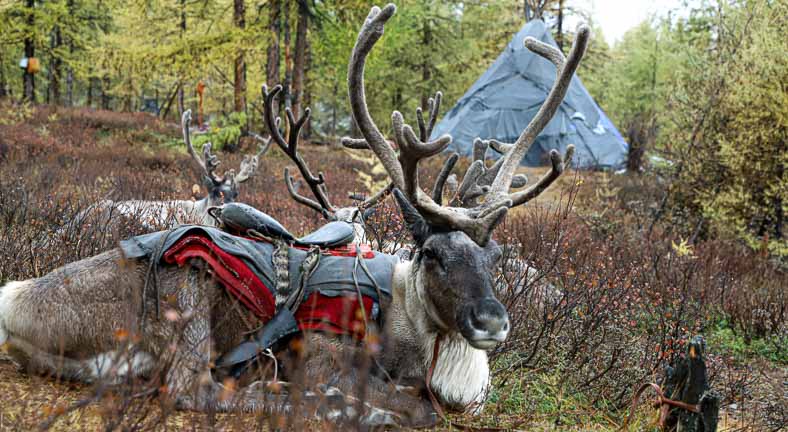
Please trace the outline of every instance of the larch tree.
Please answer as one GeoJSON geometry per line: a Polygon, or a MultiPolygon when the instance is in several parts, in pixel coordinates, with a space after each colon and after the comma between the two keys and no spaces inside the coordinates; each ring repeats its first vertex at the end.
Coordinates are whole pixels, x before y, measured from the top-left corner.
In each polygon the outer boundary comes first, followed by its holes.
{"type": "Polygon", "coordinates": [[[308,28],[310,13],[308,5],[305,0],[298,0],[297,24],[293,68],[292,95],[292,109],[294,113],[300,113],[304,89],[308,28]]]}
{"type": "MultiPolygon", "coordinates": [[[[234,108],[235,112],[246,112],[246,66],[244,49],[239,46],[237,55],[235,59],[234,76],[234,108]]],[[[233,18],[234,24],[242,33],[246,26],[246,16],[245,0],[234,0],[234,11],[233,18]]]]}

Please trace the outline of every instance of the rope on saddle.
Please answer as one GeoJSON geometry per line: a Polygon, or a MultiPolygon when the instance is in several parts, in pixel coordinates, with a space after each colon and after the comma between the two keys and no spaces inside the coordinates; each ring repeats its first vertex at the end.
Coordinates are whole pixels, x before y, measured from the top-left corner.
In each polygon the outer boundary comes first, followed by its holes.
{"type": "Polygon", "coordinates": [[[301,273],[298,285],[294,291],[290,293],[283,305],[293,313],[297,311],[304,299],[304,294],[306,290],[307,283],[318,267],[321,259],[321,252],[320,248],[316,246],[312,246],[300,266],[301,273]]]}
{"type": "Polygon", "coordinates": [[[434,409],[440,418],[446,420],[447,418],[437,398],[434,394],[431,388],[431,382],[436,367],[440,349],[440,343],[442,339],[442,335],[438,334],[435,339],[430,367],[428,369],[425,379],[426,390],[431,403],[434,409]]]}
{"type": "MultiPolygon", "coordinates": [[[[368,335],[368,321],[365,308],[363,301],[363,296],[359,285],[357,276],[358,270],[359,265],[362,261],[360,253],[360,249],[358,245],[356,245],[356,256],[354,262],[354,268],[352,274],[353,278],[354,286],[355,287],[364,326],[364,331],[365,339],[368,335]]],[[[374,277],[373,279],[372,279],[374,284],[374,277]]]]}
{"type": "Polygon", "coordinates": [[[272,241],[274,247],[272,255],[272,262],[276,276],[276,285],[275,308],[278,312],[286,302],[290,295],[289,255],[289,244],[283,241],[277,239],[272,241]]]}

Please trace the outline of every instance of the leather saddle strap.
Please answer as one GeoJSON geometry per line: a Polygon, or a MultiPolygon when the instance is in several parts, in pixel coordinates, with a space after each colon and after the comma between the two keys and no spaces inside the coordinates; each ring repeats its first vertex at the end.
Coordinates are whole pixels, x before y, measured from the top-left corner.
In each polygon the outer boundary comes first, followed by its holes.
{"type": "Polygon", "coordinates": [[[446,420],[445,414],[439,402],[431,389],[431,382],[436,366],[440,350],[440,344],[442,337],[439,333],[436,337],[433,348],[433,353],[431,363],[426,376],[425,381],[427,394],[434,409],[440,418],[446,420]]]}

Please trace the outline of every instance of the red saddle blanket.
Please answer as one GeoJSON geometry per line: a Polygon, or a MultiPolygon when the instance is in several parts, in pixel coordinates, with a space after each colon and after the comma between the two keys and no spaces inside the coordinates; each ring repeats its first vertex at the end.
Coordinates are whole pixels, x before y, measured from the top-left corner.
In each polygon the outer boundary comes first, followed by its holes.
{"type": "MultiPolygon", "coordinates": [[[[193,234],[184,237],[166,251],[162,259],[167,263],[182,266],[196,258],[206,263],[209,271],[220,284],[259,318],[264,323],[269,321],[275,314],[275,301],[272,292],[241,259],[222,250],[208,236],[193,234]]],[[[294,314],[301,331],[323,331],[338,335],[349,335],[361,340],[365,336],[366,326],[363,320],[364,316],[371,317],[375,300],[367,296],[361,297],[366,314],[361,313],[359,297],[355,294],[344,296],[329,296],[313,291],[294,314]]],[[[355,245],[325,251],[330,255],[356,257],[355,245]]],[[[369,258],[373,256],[368,246],[361,245],[362,258],[369,258]]]]}

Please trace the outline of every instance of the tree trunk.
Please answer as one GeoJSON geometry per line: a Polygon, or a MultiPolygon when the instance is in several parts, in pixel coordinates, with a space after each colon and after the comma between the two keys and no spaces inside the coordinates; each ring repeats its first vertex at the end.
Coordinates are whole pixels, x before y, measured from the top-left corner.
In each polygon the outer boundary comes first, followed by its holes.
{"type": "MultiPolygon", "coordinates": [[[[185,110],[184,89],[184,84],[185,80],[183,76],[181,76],[180,79],[181,84],[179,86],[177,97],[179,114],[177,118],[181,118],[185,110]]],[[[181,12],[180,21],[180,35],[182,39],[186,32],[187,28],[186,5],[186,0],[180,0],[180,14],[181,12]]]]}
{"type": "Polygon", "coordinates": [[[94,100],[94,90],[96,78],[92,77],[89,78],[89,79],[87,91],[87,101],[86,103],[87,107],[92,108],[94,100]]]}
{"type": "MultiPolygon", "coordinates": [[[[304,108],[308,108],[312,106],[312,90],[311,81],[309,80],[309,76],[312,66],[312,51],[310,42],[307,37],[306,46],[305,63],[303,75],[303,97],[302,99],[304,108]]],[[[311,136],[311,121],[307,121],[302,128],[302,136],[308,140],[311,136]]]]}
{"type": "MultiPolygon", "coordinates": [[[[67,67],[66,78],[66,95],[65,106],[73,106],[73,102],[74,74],[73,69],[70,65],[67,67]]],[[[70,57],[73,58],[74,48],[73,38],[68,38],[68,43],[67,41],[70,57]]],[[[73,15],[75,12],[75,4],[74,0],[69,0],[67,3],[67,7],[70,14],[73,15]]]]}
{"type": "Polygon", "coordinates": [[[111,98],[108,92],[111,82],[109,76],[105,75],[102,81],[101,96],[102,94],[101,101],[101,108],[104,110],[110,110],[110,102],[111,98]]]}
{"type": "MultiPolygon", "coordinates": [[[[241,47],[237,53],[235,61],[234,76],[234,106],[235,112],[244,112],[246,109],[246,74],[245,55],[244,51],[241,47]]],[[[234,0],[234,23],[236,27],[242,31],[245,29],[245,0],[234,0]]]]}
{"type": "Polygon", "coordinates": [[[0,54],[0,98],[8,96],[7,85],[5,74],[5,68],[1,65],[5,65],[2,51],[0,54]]]}
{"type": "MultiPolygon", "coordinates": [[[[27,21],[28,29],[30,32],[24,40],[24,51],[25,57],[29,59],[35,57],[35,51],[34,42],[32,34],[34,31],[36,25],[34,12],[35,2],[34,0],[26,0],[27,11],[27,21]]],[[[33,103],[36,103],[35,90],[35,75],[28,73],[26,69],[23,73],[23,100],[33,103]]]]}
{"type": "Polygon", "coordinates": [[[68,68],[66,75],[66,97],[65,106],[73,106],[73,92],[74,76],[72,68],[68,68]]]}
{"type": "Polygon", "coordinates": [[[56,105],[62,105],[60,88],[60,84],[62,60],[58,57],[57,50],[62,44],[62,38],[59,26],[54,27],[51,39],[52,56],[50,62],[50,78],[48,95],[50,99],[49,103],[56,105]]]}
{"type": "MultiPolygon", "coordinates": [[[[337,135],[337,110],[339,102],[337,96],[339,94],[338,81],[335,80],[334,84],[333,93],[334,96],[332,105],[331,126],[331,135],[330,139],[333,146],[340,147],[340,140],[337,135]]],[[[351,121],[354,125],[356,121],[353,121],[353,116],[351,116],[351,121]]]]}
{"type": "Polygon", "coordinates": [[[285,61],[285,74],[283,86],[282,99],[281,103],[286,107],[291,107],[291,101],[292,66],[291,49],[290,15],[291,2],[287,1],[284,4],[283,30],[284,36],[284,49],[285,53],[284,57],[285,61]]]}
{"type": "MultiPolygon", "coordinates": [[[[270,40],[267,52],[266,75],[266,83],[270,89],[279,84],[280,82],[280,43],[281,5],[280,0],[270,0],[269,21],[270,40]]],[[[273,107],[274,112],[278,111],[276,106],[273,107]]]]}
{"type": "Polygon", "coordinates": [[[556,42],[560,50],[563,52],[564,43],[563,28],[563,21],[564,15],[563,17],[564,0],[558,0],[557,29],[556,38],[556,42]]]}
{"type": "Polygon", "coordinates": [[[301,105],[304,89],[304,83],[306,59],[306,52],[309,11],[303,3],[298,1],[298,17],[295,47],[293,73],[292,110],[297,117],[301,112],[301,105]]]}
{"type": "MultiPolygon", "coordinates": [[[[431,64],[429,56],[424,55],[421,67],[422,74],[421,106],[423,110],[427,111],[430,88],[429,83],[431,79],[431,64]]],[[[431,43],[431,28],[429,20],[425,19],[423,26],[423,47],[427,48],[429,53],[429,47],[431,43]]]]}

